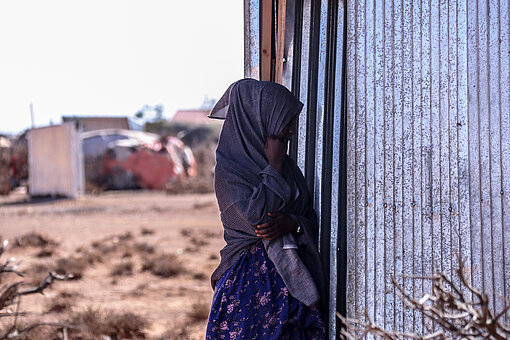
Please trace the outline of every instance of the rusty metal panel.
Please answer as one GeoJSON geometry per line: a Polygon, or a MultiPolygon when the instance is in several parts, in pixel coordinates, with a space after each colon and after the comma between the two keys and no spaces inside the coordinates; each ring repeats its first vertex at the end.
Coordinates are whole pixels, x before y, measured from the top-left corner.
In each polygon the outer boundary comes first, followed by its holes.
{"type": "MultiPolygon", "coordinates": [[[[508,239],[510,232],[510,92],[510,38],[509,3],[505,1],[472,2],[463,0],[430,2],[376,0],[368,2],[349,0],[347,4],[346,80],[347,142],[347,315],[357,318],[365,310],[377,323],[396,330],[421,332],[431,321],[422,319],[420,314],[406,311],[388,281],[389,273],[426,275],[440,270],[451,276],[457,267],[457,253],[463,258],[473,284],[485,290],[493,298],[495,311],[501,310],[503,298],[510,298],[510,248],[508,239]]],[[[432,289],[429,281],[398,278],[405,289],[417,297],[432,289]]]]}

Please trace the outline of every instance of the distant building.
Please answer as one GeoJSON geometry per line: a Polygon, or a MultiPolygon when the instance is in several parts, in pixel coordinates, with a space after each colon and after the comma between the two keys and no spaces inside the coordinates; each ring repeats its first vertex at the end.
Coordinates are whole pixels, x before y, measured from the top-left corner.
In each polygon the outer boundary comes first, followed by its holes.
{"type": "Polygon", "coordinates": [[[81,146],[81,138],[75,124],[71,123],[37,128],[29,130],[28,137],[29,192],[31,196],[62,196],[75,198],[80,194],[84,194],[84,181],[83,152],[81,146]]]}
{"type": "Polygon", "coordinates": [[[221,124],[222,120],[211,119],[206,116],[210,113],[210,110],[178,110],[174,115],[170,121],[171,123],[192,124],[202,125],[213,124],[221,124]]]}
{"type": "Polygon", "coordinates": [[[74,122],[78,122],[80,128],[82,132],[94,131],[98,130],[109,129],[119,129],[134,130],[141,131],[143,127],[132,121],[127,117],[119,117],[97,116],[93,117],[71,116],[62,116],[62,123],[74,122]]]}

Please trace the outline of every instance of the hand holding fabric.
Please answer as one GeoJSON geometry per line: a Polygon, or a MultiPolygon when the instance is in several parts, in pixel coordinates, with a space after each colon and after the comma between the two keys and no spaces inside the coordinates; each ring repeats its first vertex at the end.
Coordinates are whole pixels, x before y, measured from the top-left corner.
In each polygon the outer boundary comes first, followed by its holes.
{"type": "Polygon", "coordinates": [[[271,220],[265,223],[256,226],[255,233],[256,231],[257,236],[263,238],[267,240],[272,240],[276,239],[281,236],[295,231],[297,227],[297,223],[289,215],[278,213],[267,213],[271,218],[271,220]]]}

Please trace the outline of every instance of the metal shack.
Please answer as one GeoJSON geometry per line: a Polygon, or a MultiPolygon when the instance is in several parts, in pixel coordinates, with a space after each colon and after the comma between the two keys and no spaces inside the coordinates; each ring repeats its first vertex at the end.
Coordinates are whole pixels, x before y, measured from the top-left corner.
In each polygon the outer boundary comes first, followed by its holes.
{"type": "MultiPolygon", "coordinates": [[[[362,1],[350,0],[245,0],[245,77],[282,82],[306,104],[300,117],[298,135],[291,145],[291,153],[302,169],[314,194],[321,230],[320,250],[329,276],[329,338],[334,339],[340,327],[334,315],[336,311],[353,318],[360,318],[365,310],[375,323],[388,329],[419,332],[424,331],[427,321],[404,307],[390,281],[390,274],[428,275],[439,270],[450,276],[457,266],[456,253],[466,260],[466,270],[473,285],[487,292],[496,311],[501,311],[504,298],[510,298],[510,2],[496,0],[482,1],[460,0],[441,1],[383,0],[362,1]]],[[[408,293],[418,297],[431,290],[431,281],[399,277],[399,281],[408,293]]]]}
{"type": "Polygon", "coordinates": [[[36,128],[29,131],[28,140],[29,184],[29,190],[30,196],[62,196],[75,198],[80,193],[84,193],[84,183],[83,160],[80,135],[75,123],[68,123],[60,125],[36,128]]]}

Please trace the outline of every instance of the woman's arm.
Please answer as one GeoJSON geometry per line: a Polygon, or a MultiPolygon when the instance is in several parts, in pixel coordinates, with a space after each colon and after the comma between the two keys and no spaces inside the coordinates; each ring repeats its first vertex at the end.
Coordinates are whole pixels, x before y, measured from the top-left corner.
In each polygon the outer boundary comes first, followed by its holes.
{"type": "Polygon", "coordinates": [[[296,232],[298,224],[296,222],[290,215],[278,213],[267,213],[271,218],[271,220],[265,223],[256,226],[255,232],[257,236],[263,238],[267,240],[273,240],[281,236],[289,233],[296,232]]]}

